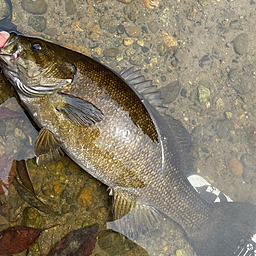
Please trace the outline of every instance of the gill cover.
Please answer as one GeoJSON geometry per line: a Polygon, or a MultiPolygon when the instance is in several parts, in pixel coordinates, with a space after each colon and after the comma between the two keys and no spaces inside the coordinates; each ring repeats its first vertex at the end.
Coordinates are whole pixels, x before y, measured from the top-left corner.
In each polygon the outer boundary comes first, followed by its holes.
{"type": "Polygon", "coordinates": [[[26,37],[12,33],[4,46],[0,52],[0,58],[2,61],[2,68],[6,76],[8,77],[19,92],[29,97],[38,97],[53,93],[57,90],[61,89],[68,85],[73,81],[76,70],[74,66],[70,63],[68,59],[60,59],[58,53],[63,48],[50,43],[36,38],[26,37]]]}

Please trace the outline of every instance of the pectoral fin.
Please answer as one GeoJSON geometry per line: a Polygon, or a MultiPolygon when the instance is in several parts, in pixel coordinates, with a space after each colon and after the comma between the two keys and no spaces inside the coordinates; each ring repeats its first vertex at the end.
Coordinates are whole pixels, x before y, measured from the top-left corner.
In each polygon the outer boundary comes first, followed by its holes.
{"type": "Polygon", "coordinates": [[[54,159],[59,159],[60,157],[63,153],[61,149],[61,142],[57,139],[54,136],[51,132],[46,129],[43,128],[39,133],[36,139],[35,144],[35,153],[37,158],[36,161],[38,165],[41,165],[45,163],[54,159]]]}
{"type": "Polygon", "coordinates": [[[121,233],[130,238],[134,238],[138,236],[138,234],[148,232],[153,229],[157,227],[158,223],[160,222],[161,216],[157,209],[151,206],[145,204],[141,204],[138,200],[138,197],[127,190],[122,188],[115,188],[111,190],[113,194],[113,210],[115,222],[108,223],[108,228],[113,229],[121,233]]]}
{"type": "Polygon", "coordinates": [[[97,107],[90,103],[86,101],[76,97],[70,95],[64,94],[60,94],[64,100],[56,106],[56,110],[60,111],[66,118],[74,124],[78,125],[79,126],[89,126],[101,121],[104,117],[103,113],[97,107]]]}

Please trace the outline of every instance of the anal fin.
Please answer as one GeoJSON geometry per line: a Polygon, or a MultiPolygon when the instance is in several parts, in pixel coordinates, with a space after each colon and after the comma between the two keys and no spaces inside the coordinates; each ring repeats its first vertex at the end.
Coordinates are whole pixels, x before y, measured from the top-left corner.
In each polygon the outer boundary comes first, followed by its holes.
{"type": "Polygon", "coordinates": [[[51,132],[46,129],[42,128],[44,129],[41,129],[36,139],[35,144],[35,149],[36,161],[38,165],[42,165],[54,159],[59,159],[62,154],[63,156],[63,153],[61,149],[61,142],[57,139],[54,136],[51,132]]]}
{"type": "Polygon", "coordinates": [[[138,197],[130,192],[129,190],[121,188],[115,188],[111,190],[113,193],[113,213],[115,221],[107,223],[107,228],[112,229],[122,234],[131,239],[136,238],[140,234],[144,234],[156,228],[160,222],[161,216],[157,209],[149,205],[143,204],[139,202],[138,197]]]}

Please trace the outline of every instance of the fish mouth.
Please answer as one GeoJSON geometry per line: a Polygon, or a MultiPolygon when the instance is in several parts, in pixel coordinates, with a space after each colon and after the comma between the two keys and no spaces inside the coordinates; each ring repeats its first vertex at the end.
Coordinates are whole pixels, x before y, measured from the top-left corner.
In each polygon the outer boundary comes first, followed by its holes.
{"type": "Polygon", "coordinates": [[[21,49],[21,47],[18,41],[18,35],[14,33],[11,33],[9,38],[7,40],[3,47],[0,47],[0,65],[5,75],[15,77],[17,76],[18,70],[15,64],[15,60],[19,57],[21,49]],[[17,45],[17,46],[16,50],[12,53],[10,53],[5,49],[8,49],[15,45],[13,44],[17,45]]]}
{"type": "Polygon", "coordinates": [[[4,46],[0,48],[0,66],[4,74],[16,89],[20,92],[26,96],[31,97],[39,97],[47,95],[45,94],[50,94],[56,91],[60,87],[55,84],[40,84],[40,76],[45,73],[49,71],[54,65],[54,64],[48,68],[40,72],[35,75],[27,77],[24,66],[19,65],[20,62],[26,63],[28,61],[23,59],[18,61],[20,55],[23,48],[20,43],[19,36],[15,33],[11,33],[4,46]],[[36,83],[28,83],[28,78],[31,82],[33,79],[36,83]]]}

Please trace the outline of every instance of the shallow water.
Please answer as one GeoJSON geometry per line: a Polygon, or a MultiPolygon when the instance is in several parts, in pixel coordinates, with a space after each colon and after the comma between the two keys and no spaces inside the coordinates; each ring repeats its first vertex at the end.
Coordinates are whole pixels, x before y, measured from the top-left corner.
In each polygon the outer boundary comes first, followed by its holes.
{"type": "MultiPolygon", "coordinates": [[[[255,10],[256,6],[254,1],[160,1],[134,0],[129,5],[116,0],[58,1],[43,1],[47,9],[33,7],[31,12],[41,13],[35,15],[29,12],[27,1],[13,1],[13,22],[22,34],[38,36],[99,59],[106,65],[118,71],[123,67],[135,66],[140,69],[147,79],[152,79],[163,94],[169,113],[176,118],[192,133],[196,169],[199,174],[235,201],[250,202],[256,204],[255,173],[256,154],[255,119],[256,100],[255,93],[255,31],[256,27],[255,10]]],[[[93,255],[148,255],[145,251],[115,232],[105,231],[106,221],[111,219],[111,200],[105,186],[93,179],[66,157],[44,167],[37,167],[33,159],[28,161],[28,168],[36,193],[42,201],[52,209],[64,215],[58,216],[40,212],[43,228],[58,223],[63,225],[42,233],[34,247],[30,249],[29,255],[47,255],[49,249],[69,231],[97,222],[100,224],[99,239],[93,255]]],[[[137,243],[146,247],[151,255],[177,255],[192,256],[193,252],[182,232],[174,222],[164,219],[158,229],[146,236],[142,236],[137,243]]],[[[33,225],[24,221],[24,210],[28,205],[17,194],[11,185],[6,198],[3,194],[0,198],[11,207],[12,221],[11,225],[24,224],[33,225]]],[[[36,132],[28,133],[27,125],[10,119],[1,135],[6,148],[11,152],[8,141],[12,130],[15,139],[15,128],[20,129],[25,135],[24,141],[33,141],[36,132]]],[[[8,98],[11,87],[3,90],[7,96],[2,98],[2,102],[8,98]]],[[[5,228],[10,224],[3,219],[1,228],[5,228]]]]}

